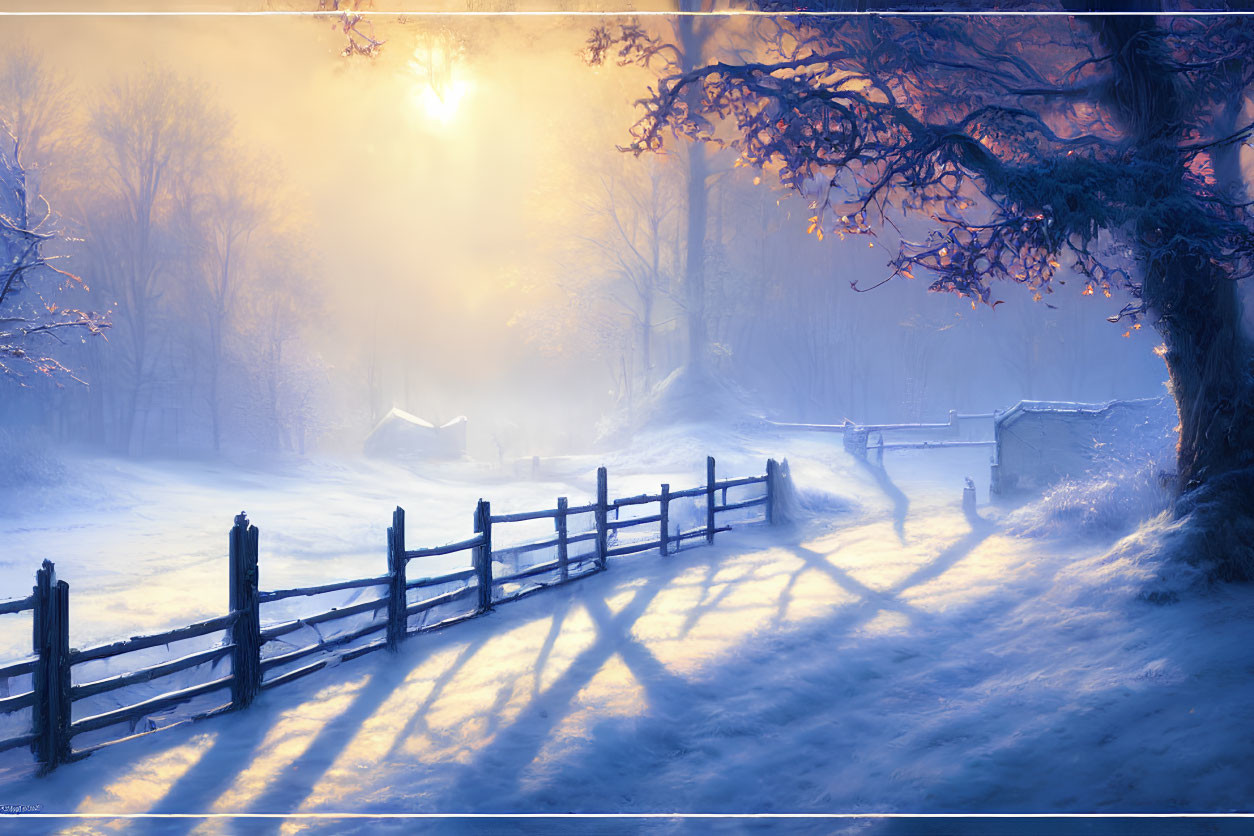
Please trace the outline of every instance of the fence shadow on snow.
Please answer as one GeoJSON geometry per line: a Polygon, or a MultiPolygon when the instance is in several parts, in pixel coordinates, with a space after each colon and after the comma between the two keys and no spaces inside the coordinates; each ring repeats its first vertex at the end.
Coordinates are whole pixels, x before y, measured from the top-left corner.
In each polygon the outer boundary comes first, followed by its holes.
{"type": "Polygon", "coordinates": [[[30,726],[24,731],[0,741],[0,752],[29,747],[42,774],[124,740],[249,706],[259,692],[289,683],[321,669],[382,649],[395,651],[408,637],[447,627],[486,612],[494,606],[605,571],[609,558],[656,550],[665,555],[692,541],[708,543],[732,526],[718,524],[718,514],[763,512],[763,518],[738,521],[775,523],[784,469],[769,459],[764,475],[717,480],[714,458],[709,457],[704,486],[675,491],[663,483],[659,493],[609,499],[606,468],[598,468],[596,501],[574,507],[562,496],[554,509],[493,515],[489,502],[480,499],[474,513],[474,536],[437,547],[407,549],[404,509],[397,507],[389,531],[386,575],[269,592],[259,590],[259,531],[241,512],[229,533],[229,613],[184,627],[85,649],[69,648],[69,584],[57,578],[54,565],[45,559],[30,596],[0,603],[0,615],[33,611],[32,657],[0,666],[0,715],[30,710],[30,726]],[[262,608],[336,592],[377,589],[381,592],[368,600],[279,621],[263,621],[262,608]],[[119,707],[98,698],[135,686],[196,669],[209,674],[200,681],[119,707]],[[218,642],[133,670],[113,673],[108,664],[115,658],[176,643],[205,644],[217,635],[218,642]],[[506,525],[552,519],[554,536],[496,549],[493,536],[506,525]],[[429,576],[409,578],[410,560],[454,555],[470,552],[471,566],[429,576]],[[158,727],[156,718],[184,703],[195,706],[182,717],[158,727]],[[702,523],[684,531],[683,520],[695,510],[702,523]],[[10,697],[9,688],[26,680],[29,689],[10,697]],[[323,624],[346,626],[345,631],[327,636],[323,624]],[[728,497],[759,486],[764,486],[760,495],[728,497]],[[313,632],[314,640],[293,644],[293,636],[313,632]],[[215,671],[229,659],[229,672],[215,671]]]}

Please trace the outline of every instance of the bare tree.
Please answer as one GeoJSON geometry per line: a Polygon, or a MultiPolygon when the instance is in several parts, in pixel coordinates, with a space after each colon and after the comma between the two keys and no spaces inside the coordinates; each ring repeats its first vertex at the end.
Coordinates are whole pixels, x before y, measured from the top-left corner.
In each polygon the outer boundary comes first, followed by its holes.
{"type": "MultiPolygon", "coordinates": [[[[683,245],[682,301],[688,341],[687,364],[692,371],[701,372],[706,368],[709,349],[709,325],[707,316],[706,267],[710,185],[718,172],[712,170],[710,152],[703,143],[684,143],[681,149],[684,171],[684,211],[681,225],[683,245]]],[[[655,68],[662,74],[688,74],[705,61],[713,33],[714,19],[703,18],[694,13],[713,10],[713,0],[678,0],[678,10],[684,14],[674,17],[669,40],[652,42],[648,52],[624,50],[617,57],[620,66],[635,60],[655,68]]],[[[590,64],[599,65],[611,58],[612,37],[606,27],[593,30],[584,56],[590,64]]],[[[697,111],[703,96],[700,81],[685,89],[685,107],[697,111]]]]}
{"type": "Polygon", "coordinates": [[[319,0],[318,10],[328,15],[333,22],[332,27],[342,33],[344,40],[342,55],[346,57],[354,56],[375,57],[386,42],[376,36],[371,20],[360,12],[371,4],[368,0],[319,0]]]}
{"type": "MultiPolygon", "coordinates": [[[[1063,259],[1086,289],[1123,288],[1134,300],[1115,317],[1129,332],[1147,321],[1159,331],[1180,415],[1178,478],[1184,491],[1206,488],[1177,507],[1197,510],[1215,526],[1237,505],[1248,520],[1249,504],[1235,499],[1254,490],[1254,398],[1249,347],[1241,331],[1236,281],[1254,273],[1254,233],[1236,156],[1254,128],[1239,119],[1254,75],[1254,30],[1248,18],[1184,17],[1160,19],[1148,14],[1085,18],[931,17],[890,16],[778,18],[763,28],[762,49],[749,61],[703,65],[663,77],[635,130],[636,150],[657,150],[672,133],[718,144],[717,123],[732,128],[734,149],[753,166],[771,166],[783,186],[803,192],[815,205],[808,227],[817,234],[868,235],[909,215],[927,221],[933,229],[920,241],[904,236],[890,265],[893,276],[927,272],[933,288],[993,305],[996,279],[1024,284],[1038,293],[1056,282],[1063,259]]],[[[657,37],[628,24],[607,40],[623,54],[647,61],[660,48],[657,37]]],[[[1223,577],[1254,577],[1254,554],[1247,545],[1214,559],[1223,577]]],[[[762,7],[785,12],[796,6],[766,1],[762,7]]]]}
{"type": "Polygon", "coordinates": [[[68,132],[73,123],[69,82],[65,75],[49,68],[31,43],[23,41],[7,51],[0,66],[0,118],[12,143],[11,153],[14,163],[23,167],[28,175],[53,163],[68,142],[68,132]]]}
{"type": "Polygon", "coordinates": [[[667,270],[668,224],[678,207],[671,179],[672,174],[662,160],[646,160],[644,165],[632,165],[597,177],[597,194],[583,207],[589,216],[601,221],[593,235],[582,237],[604,262],[617,287],[610,287],[607,297],[618,303],[634,326],[643,388],[647,390],[652,383],[654,364],[652,351],[657,307],[664,294],[668,295],[672,284],[667,270]]]}
{"type": "Polygon", "coordinates": [[[206,165],[183,170],[176,186],[176,199],[180,206],[180,226],[188,247],[188,255],[199,263],[189,263],[184,266],[199,273],[200,280],[195,295],[199,301],[197,308],[204,321],[206,349],[201,359],[205,367],[205,399],[209,410],[211,441],[215,453],[221,449],[224,408],[222,401],[222,375],[228,336],[235,328],[233,316],[250,255],[250,242],[259,229],[272,222],[263,196],[268,190],[259,166],[238,149],[226,145],[208,158],[206,165]]]}
{"type": "Polygon", "coordinates": [[[178,258],[184,254],[176,227],[178,184],[192,182],[208,174],[205,168],[210,154],[226,135],[225,119],[208,104],[203,90],[170,74],[154,71],[118,82],[105,91],[91,118],[101,169],[98,199],[86,214],[94,266],[119,305],[117,319],[119,338],[113,347],[122,367],[118,444],[124,451],[133,449],[137,415],[166,358],[159,349],[163,335],[159,332],[161,300],[174,276],[180,275],[178,258]]]}
{"type": "Polygon", "coordinates": [[[246,269],[250,279],[238,289],[240,325],[244,339],[239,340],[230,365],[234,371],[224,389],[241,394],[240,403],[248,403],[247,414],[236,416],[255,437],[262,449],[275,452],[285,449],[303,453],[309,432],[318,426],[317,396],[323,371],[305,348],[305,338],[321,310],[321,303],[310,277],[314,269],[307,249],[291,234],[270,234],[264,249],[246,269]]]}

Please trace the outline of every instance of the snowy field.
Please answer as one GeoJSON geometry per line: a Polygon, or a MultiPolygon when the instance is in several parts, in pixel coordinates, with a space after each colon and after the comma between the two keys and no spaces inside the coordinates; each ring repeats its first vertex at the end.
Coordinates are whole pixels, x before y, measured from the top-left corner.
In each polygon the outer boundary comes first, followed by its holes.
{"type": "MultiPolygon", "coordinates": [[[[81,646],[185,624],[226,610],[226,531],[242,508],[261,529],[262,589],[384,573],[384,532],[396,503],[408,510],[410,549],[469,536],[474,500],[489,497],[496,513],[552,507],[554,496],[591,497],[596,464],[609,467],[611,497],[701,483],[705,453],[718,457],[720,477],[760,474],[766,456],[788,457],[805,511],[791,527],[749,527],[719,536],[716,546],[620,559],[603,574],[505,606],[484,617],[408,641],[397,656],[376,653],[264,693],[250,710],[140,738],[35,779],[11,752],[2,763],[0,803],[40,805],[44,813],[82,813],[106,818],[5,821],[17,832],[289,833],[410,832],[420,823],[403,819],[109,819],[123,813],[619,812],[623,813],[1214,812],[1250,810],[1254,794],[1254,704],[1248,698],[1254,679],[1254,590],[1236,586],[1207,591],[1144,558],[1149,543],[1171,532],[1162,518],[1121,541],[1113,529],[1039,525],[1042,509],[988,506],[986,451],[889,452],[882,471],[850,459],[835,436],[766,433],[702,436],[673,430],[616,455],[565,460],[534,482],[463,464],[420,473],[386,465],[320,461],[279,470],[83,461],[76,495],[0,521],[5,545],[0,588],[14,595],[29,587],[36,562],[47,556],[72,586],[71,645],[81,646]],[[979,515],[962,513],[962,477],[980,486],[979,515]],[[1149,603],[1146,591],[1176,589],[1175,603],[1149,603]]],[[[700,832],[1060,832],[1061,823],[1000,821],[600,819],[444,821],[439,832],[700,832]]],[[[1244,821],[1067,822],[1068,832],[1238,833],[1244,821]]],[[[6,615],[5,655],[24,652],[30,624],[6,615]]]]}

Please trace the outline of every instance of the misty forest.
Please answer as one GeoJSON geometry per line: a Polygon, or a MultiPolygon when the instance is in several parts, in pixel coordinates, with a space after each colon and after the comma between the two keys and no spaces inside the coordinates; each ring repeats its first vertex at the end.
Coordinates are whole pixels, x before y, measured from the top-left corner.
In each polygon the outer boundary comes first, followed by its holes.
{"type": "Polygon", "coordinates": [[[1215,814],[1204,832],[1237,832],[1254,799],[1250,646],[1254,639],[1254,304],[1248,304],[1254,261],[1254,19],[1220,1],[915,3],[662,0],[631,4],[294,1],[131,5],[111,16],[86,3],[1,4],[0,43],[0,807],[28,832],[361,833],[420,824],[452,832],[774,831],[827,833],[1196,832],[1187,819],[937,819],[908,814],[1215,814]],[[498,813],[502,818],[406,820],[396,815],[498,813]],[[613,814],[606,819],[510,819],[510,815],[613,814]]]}

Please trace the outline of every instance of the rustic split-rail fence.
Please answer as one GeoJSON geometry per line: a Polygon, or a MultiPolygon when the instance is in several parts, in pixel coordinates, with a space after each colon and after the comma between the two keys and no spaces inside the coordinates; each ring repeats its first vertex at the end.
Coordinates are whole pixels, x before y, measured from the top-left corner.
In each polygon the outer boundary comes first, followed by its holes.
{"type": "Polygon", "coordinates": [[[1074,478],[1132,460],[1146,462],[1146,450],[1158,450],[1161,444],[1174,445],[1176,416],[1169,398],[1159,396],[1098,402],[1021,400],[1009,408],[986,413],[960,413],[951,409],[946,422],[861,424],[847,420],[839,424],[779,422],[763,419],[765,424],[779,429],[843,434],[843,448],[856,458],[883,466],[885,451],[990,447],[990,496],[1044,489],[1068,478],[1074,478]],[[916,432],[939,437],[919,439],[916,432]],[[886,436],[900,440],[885,441],[886,436]]]}
{"type": "Polygon", "coordinates": [[[0,716],[31,708],[31,724],[27,731],[0,741],[0,752],[29,746],[42,774],[104,747],[158,730],[247,707],[261,691],[283,685],[331,665],[381,649],[396,650],[406,638],[484,614],[495,605],[605,571],[609,558],[657,549],[665,556],[686,541],[713,543],[715,534],[731,528],[717,525],[717,514],[762,506],[767,524],[778,520],[781,466],[769,459],[765,475],[716,480],[714,458],[707,458],[706,485],[676,492],[663,483],[659,493],[609,499],[606,468],[597,469],[596,502],[575,507],[560,497],[555,509],[494,515],[488,502],[480,499],[474,512],[474,536],[461,541],[431,548],[406,549],[405,511],[398,506],[387,534],[387,574],[308,587],[259,591],[259,532],[241,512],[229,532],[229,613],[166,632],[84,649],[69,647],[70,585],[56,577],[54,565],[45,559],[30,597],[0,602],[0,615],[33,611],[33,652],[30,658],[0,666],[0,685],[30,676],[29,691],[0,697],[0,716]],[[76,702],[206,665],[212,667],[229,658],[228,674],[76,719],[76,702]],[[83,682],[73,681],[80,665],[225,632],[219,644],[152,665],[83,682]],[[365,588],[381,588],[380,597],[277,623],[264,622],[262,606],[287,599],[365,588]],[[494,526],[552,518],[555,537],[494,551],[494,526]],[[229,701],[160,726],[138,731],[141,721],[198,698],[229,688],[229,701]],[[470,551],[470,567],[428,577],[409,577],[410,561],[470,551]],[[685,532],[671,522],[672,502],[689,497],[704,506],[704,524],[685,532]],[[369,622],[327,639],[315,626],[370,613],[369,622]],[[282,636],[313,627],[319,640],[292,650],[281,650],[282,636]],[[124,735],[76,747],[74,738],[125,724],[130,728],[124,735]],[[651,524],[657,533],[646,540],[622,542],[618,532],[651,524]],[[729,490],[763,484],[764,494],[729,502],[729,490]],[[591,514],[593,524],[587,532],[569,533],[569,520],[591,514]],[[623,509],[657,503],[657,514],[621,516],[623,509]],[[524,567],[524,555],[547,550],[556,557],[524,567]],[[494,562],[513,561],[510,572],[494,573],[494,562]],[[463,610],[425,623],[461,601],[463,610]],[[383,635],[363,644],[350,645],[377,634],[383,635]]]}
{"type": "Polygon", "coordinates": [[[944,423],[906,423],[860,424],[847,420],[839,424],[827,424],[780,422],[762,419],[767,425],[781,429],[839,433],[843,435],[844,450],[866,461],[873,452],[878,463],[882,464],[885,450],[921,449],[925,450],[958,447],[997,447],[997,439],[955,440],[948,439],[904,441],[885,441],[884,432],[905,432],[920,431],[958,436],[964,423],[972,421],[983,422],[991,419],[995,426],[1003,412],[999,410],[989,413],[973,413],[963,414],[951,409],[944,423]]]}

